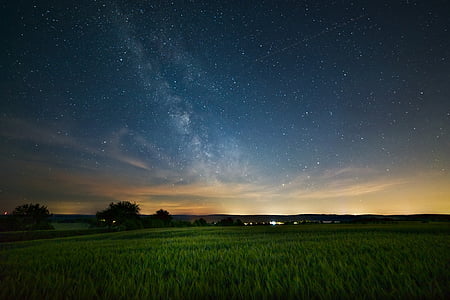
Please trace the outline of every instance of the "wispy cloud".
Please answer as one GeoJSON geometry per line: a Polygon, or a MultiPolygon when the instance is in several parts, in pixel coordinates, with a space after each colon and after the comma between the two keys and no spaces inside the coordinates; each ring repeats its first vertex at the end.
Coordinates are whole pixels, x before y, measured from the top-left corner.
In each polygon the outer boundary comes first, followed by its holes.
{"type": "Polygon", "coordinates": [[[444,192],[438,193],[448,178],[448,174],[435,173],[418,176],[413,174],[388,174],[383,170],[356,167],[326,170],[322,172],[302,173],[296,177],[273,183],[268,176],[258,172],[242,160],[239,148],[230,143],[227,151],[223,149],[224,158],[216,159],[212,151],[210,160],[196,160],[185,169],[177,170],[175,162],[144,137],[124,129],[111,134],[106,144],[99,148],[91,141],[67,135],[61,135],[51,126],[37,126],[29,121],[17,119],[1,119],[0,135],[8,140],[8,145],[22,142],[39,143],[62,150],[56,162],[48,153],[23,152],[23,156],[1,158],[3,168],[11,170],[3,183],[6,188],[0,191],[0,196],[5,203],[11,199],[37,199],[51,202],[55,212],[74,212],[93,213],[111,201],[127,200],[141,203],[145,213],[151,213],[157,208],[171,209],[173,213],[271,213],[340,212],[348,213],[379,212],[383,202],[384,212],[389,212],[389,207],[393,208],[392,212],[413,211],[411,202],[418,197],[427,197],[427,193],[436,198],[441,210],[449,209],[444,192]],[[139,145],[151,159],[147,161],[127,152],[125,139],[139,145]],[[103,166],[89,165],[85,161],[91,154],[93,158],[107,161],[103,166]],[[161,167],[149,164],[161,161],[161,167]],[[74,151],[83,155],[74,155],[74,151]]]}
{"type": "MultiPolygon", "coordinates": [[[[121,138],[129,132],[125,129],[119,130],[119,132],[111,136],[112,142],[110,146],[107,142],[103,143],[100,139],[95,141],[89,139],[73,136],[59,124],[45,124],[41,123],[37,124],[31,121],[17,118],[2,118],[0,122],[1,127],[0,136],[6,137],[12,140],[28,142],[38,145],[44,145],[58,148],[60,150],[71,151],[104,158],[123,163],[126,165],[139,168],[150,171],[152,169],[148,162],[131,155],[124,153],[119,147],[121,138]]],[[[60,156],[66,155],[69,163],[74,159],[72,154],[67,154],[61,153],[60,156]]],[[[45,159],[45,154],[41,154],[41,159],[45,159]]],[[[50,166],[53,159],[49,158],[50,166]]],[[[142,137],[138,140],[142,144],[142,137]]],[[[150,143],[146,143],[147,147],[150,143]]]]}
{"type": "MultiPolygon", "coordinates": [[[[124,176],[121,172],[107,172],[103,170],[71,169],[57,168],[50,170],[45,162],[33,161],[24,161],[20,164],[16,161],[13,165],[21,171],[11,174],[4,183],[9,188],[1,195],[29,199],[45,200],[55,212],[73,212],[92,213],[113,201],[125,200],[138,202],[142,207],[144,213],[151,213],[160,208],[168,209],[173,213],[243,213],[289,214],[298,213],[360,213],[377,212],[389,213],[405,211],[414,212],[412,201],[418,197],[427,196],[441,198],[445,196],[445,192],[438,193],[439,189],[448,178],[441,174],[429,174],[425,176],[407,175],[394,177],[383,175],[364,177],[363,173],[377,173],[376,170],[358,169],[348,169],[342,172],[338,170],[329,170],[314,176],[300,176],[289,183],[282,185],[258,181],[240,182],[227,182],[216,180],[186,181],[177,174],[167,170],[156,169],[152,172],[128,174],[124,176]]],[[[440,199],[440,209],[444,209],[447,202],[440,199]]]]}
{"type": "Polygon", "coordinates": [[[47,124],[32,122],[28,120],[17,118],[0,118],[0,135],[11,139],[40,144],[45,144],[53,146],[68,147],[85,152],[97,152],[97,150],[84,144],[81,144],[70,135],[67,131],[56,125],[51,126],[47,124]]]}

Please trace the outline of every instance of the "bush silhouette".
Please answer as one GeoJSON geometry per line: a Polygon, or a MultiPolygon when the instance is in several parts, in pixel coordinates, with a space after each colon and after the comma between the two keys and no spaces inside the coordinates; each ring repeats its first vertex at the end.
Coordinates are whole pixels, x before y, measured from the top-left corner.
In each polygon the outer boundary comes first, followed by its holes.
{"type": "Polygon", "coordinates": [[[51,217],[51,214],[46,206],[42,206],[39,204],[34,204],[33,203],[21,205],[16,207],[12,213],[13,218],[9,219],[16,224],[13,225],[18,230],[35,230],[54,229],[52,225],[49,222],[48,218],[51,217]]]}
{"type": "Polygon", "coordinates": [[[100,225],[106,225],[110,228],[119,230],[123,229],[125,230],[138,229],[143,227],[139,214],[140,208],[138,204],[127,201],[122,201],[117,203],[110,203],[109,207],[102,211],[97,212],[96,216],[97,220],[100,225]]]}
{"type": "Polygon", "coordinates": [[[198,219],[196,219],[193,223],[194,226],[204,226],[208,225],[206,220],[202,218],[198,219]]]}

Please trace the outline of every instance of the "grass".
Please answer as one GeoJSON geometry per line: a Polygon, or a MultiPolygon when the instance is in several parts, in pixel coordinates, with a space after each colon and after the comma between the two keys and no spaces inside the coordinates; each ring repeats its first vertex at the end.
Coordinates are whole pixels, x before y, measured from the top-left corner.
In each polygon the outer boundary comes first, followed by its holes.
{"type": "Polygon", "coordinates": [[[54,227],[55,230],[76,230],[89,229],[91,224],[79,222],[75,223],[64,223],[54,222],[50,224],[54,227]]]}
{"type": "Polygon", "coordinates": [[[326,225],[182,228],[149,229],[143,230],[0,244],[0,299],[90,299],[97,298],[120,299],[282,299],[314,298],[321,299],[351,298],[356,299],[450,299],[450,224],[429,224],[351,225],[326,225]]]}
{"type": "Polygon", "coordinates": [[[51,239],[65,237],[84,235],[91,235],[97,233],[102,233],[110,231],[106,228],[93,228],[91,229],[73,229],[51,230],[22,231],[0,232],[0,243],[9,242],[25,241],[41,239],[51,239]]]}

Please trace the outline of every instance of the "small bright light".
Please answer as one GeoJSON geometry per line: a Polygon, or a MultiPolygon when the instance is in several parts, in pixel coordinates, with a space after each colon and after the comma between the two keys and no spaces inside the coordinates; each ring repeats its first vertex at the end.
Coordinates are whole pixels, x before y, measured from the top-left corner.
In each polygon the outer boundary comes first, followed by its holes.
{"type": "Polygon", "coordinates": [[[270,221],[271,226],[272,225],[276,225],[278,223],[275,221],[270,221]]]}

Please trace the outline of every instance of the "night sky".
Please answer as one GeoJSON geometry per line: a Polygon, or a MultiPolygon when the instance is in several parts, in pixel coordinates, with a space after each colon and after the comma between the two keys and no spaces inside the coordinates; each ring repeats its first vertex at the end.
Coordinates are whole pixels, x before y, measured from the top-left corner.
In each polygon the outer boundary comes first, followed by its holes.
{"type": "Polygon", "coordinates": [[[0,134],[0,210],[11,211],[18,205],[36,202],[47,206],[51,212],[92,214],[114,202],[124,200],[138,203],[145,214],[163,208],[174,214],[293,214],[310,213],[365,214],[450,213],[450,1],[335,1],[71,1],[2,1],[1,8],[0,83],[1,87],[0,134]]]}

